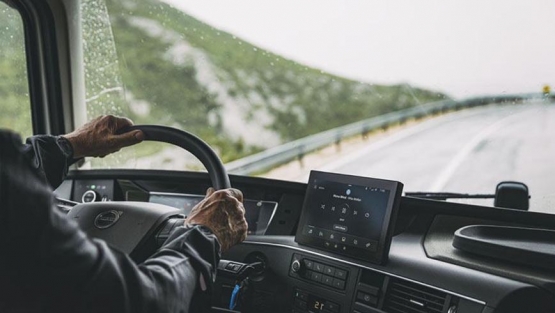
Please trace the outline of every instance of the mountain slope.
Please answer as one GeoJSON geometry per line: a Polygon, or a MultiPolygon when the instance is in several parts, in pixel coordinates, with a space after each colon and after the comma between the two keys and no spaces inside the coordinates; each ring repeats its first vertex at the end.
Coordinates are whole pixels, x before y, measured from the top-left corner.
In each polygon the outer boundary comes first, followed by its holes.
{"type": "MultiPolygon", "coordinates": [[[[121,68],[126,88],[132,93],[134,98],[146,101],[157,110],[149,110],[149,120],[153,114],[165,119],[170,111],[173,122],[184,128],[208,137],[212,144],[218,145],[230,141],[235,143],[233,147],[221,147],[224,151],[229,148],[237,149],[233,155],[239,156],[251,151],[250,147],[264,148],[358,120],[409,107],[421,103],[444,99],[446,95],[404,85],[389,86],[371,85],[328,74],[281,57],[252,45],[234,36],[205,24],[179,10],[159,1],[141,0],[133,3],[111,0],[107,2],[110,14],[119,57],[125,63],[121,68]]],[[[136,120],[147,119],[136,112],[131,112],[136,120]]]]}
{"type": "MultiPolygon", "coordinates": [[[[101,0],[83,0],[82,5],[86,95],[88,117],[110,113],[129,116],[137,123],[154,123],[179,127],[197,134],[217,149],[224,161],[229,161],[278,144],[359,120],[416,105],[445,98],[443,94],[405,85],[385,86],[362,83],[336,76],[308,67],[252,45],[230,34],[214,28],[162,2],[151,0],[106,0],[109,17],[101,0]],[[110,39],[115,38],[116,46],[110,39]]],[[[22,42],[18,45],[14,44],[13,28],[23,35],[21,21],[0,18],[0,42],[9,43],[1,48],[0,94],[4,100],[0,126],[30,133],[27,82],[23,70],[25,65],[22,42]]],[[[157,149],[141,145],[136,149],[140,156],[157,153],[157,149]]],[[[13,10],[0,12],[5,15],[13,15],[13,10]]]]}

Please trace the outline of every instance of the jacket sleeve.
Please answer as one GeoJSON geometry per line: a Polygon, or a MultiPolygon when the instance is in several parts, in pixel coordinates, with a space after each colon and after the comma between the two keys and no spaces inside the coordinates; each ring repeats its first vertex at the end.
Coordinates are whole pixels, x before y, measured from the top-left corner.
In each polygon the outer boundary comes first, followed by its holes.
{"type": "Polygon", "coordinates": [[[27,138],[26,143],[21,150],[31,161],[31,165],[37,172],[43,181],[47,182],[53,189],[60,185],[67,174],[69,166],[79,159],[73,159],[73,151],[71,145],[66,139],[60,136],[38,135],[27,138]]]}
{"type": "Polygon", "coordinates": [[[103,241],[88,238],[73,221],[67,219],[53,204],[53,197],[50,189],[46,187],[36,171],[36,167],[20,151],[21,145],[13,134],[0,131],[0,212],[0,292],[0,312],[186,312],[200,304],[192,300],[207,299],[206,293],[210,291],[219,257],[219,243],[210,231],[200,226],[182,227],[172,234],[164,246],[143,264],[138,265],[125,254],[111,248],[103,241]]]}

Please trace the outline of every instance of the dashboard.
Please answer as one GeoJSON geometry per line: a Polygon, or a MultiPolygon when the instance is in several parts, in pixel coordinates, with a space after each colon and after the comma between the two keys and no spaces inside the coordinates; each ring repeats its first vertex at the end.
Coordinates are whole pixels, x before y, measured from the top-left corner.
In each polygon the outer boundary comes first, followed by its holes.
{"type": "MultiPolygon", "coordinates": [[[[274,215],[277,208],[277,203],[273,201],[254,200],[250,199],[244,199],[245,217],[248,224],[248,235],[264,235],[274,215]]],[[[182,194],[158,192],[149,192],[149,202],[161,204],[173,207],[182,210],[182,214],[186,216],[190,213],[194,206],[204,199],[203,195],[182,194]]]]}
{"type": "MultiPolygon", "coordinates": [[[[314,172],[307,184],[229,175],[232,185],[243,191],[247,218],[253,225],[246,240],[228,251],[221,257],[231,263],[263,263],[263,269],[251,275],[248,289],[242,297],[247,300],[229,311],[231,297],[237,281],[220,274],[214,286],[212,303],[214,312],[322,312],[326,313],[409,312],[448,312],[555,312],[555,272],[546,267],[516,263],[506,259],[485,256],[455,248],[452,241],[458,229],[472,225],[496,225],[502,227],[523,227],[537,229],[555,229],[554,215],[401,197],[402,184],[398,182],[314,172]],[[366,212],[371,221],[365,221],[366,212]]],[[[102,170],[72,172],[56,192],[59,197],[81,202],[86,193],[93,190],[96,201],[137,201],[161,203],[181,209],[184,215],[200,200],[210,184],[208,176],[202,173],[151,171],[102,170]]]]}

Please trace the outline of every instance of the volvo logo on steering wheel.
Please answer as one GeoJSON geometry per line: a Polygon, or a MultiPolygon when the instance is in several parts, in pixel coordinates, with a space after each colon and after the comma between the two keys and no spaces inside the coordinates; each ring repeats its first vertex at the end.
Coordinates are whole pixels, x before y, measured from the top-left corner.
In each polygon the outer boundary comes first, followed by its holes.
{"type": "Polygon", "coordinates": [[[105,229],[110,227],[114,225],[119,219],[122,212],[114,211],[116,210],[112,210],[110,211],[104,212],[97,215],[94,221],[95,228],[96,227],[100,229],[105,229]]]}

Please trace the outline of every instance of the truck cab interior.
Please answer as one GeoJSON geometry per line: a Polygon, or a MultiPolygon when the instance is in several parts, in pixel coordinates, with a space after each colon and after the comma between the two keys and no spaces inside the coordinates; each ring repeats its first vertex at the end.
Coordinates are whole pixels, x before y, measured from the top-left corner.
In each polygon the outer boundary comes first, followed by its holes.
{"type": "MultiPolygon", "coordinates": [[[[290,10],[290,16],[310,26],[298,29],[300,39],[337,38],[327,26],[316,22],[344,23],[349,19],[365,21],[359,28],[386,31],[392,24],[378,24],[401,13],[408,22],[399,27],[410,36],[432,30],[433,35],[420,35],[430,52],[460,42],[477,44],[469,51],[484,50],[447,61],[471,76],[454,78],[444,86],[424,83],[368,83],[361,79],[345,78],[347,72],[320,69],[319,54],[312,61],[270,46],[295,41],[295,33],[271,27],[269,10],[277,6],[244,1],[225,3],[194,1],[188,4],[167,0],[1,0],[0,5],[0,127],[15,130],[23,135],[67,133],[102,113],[129,116],[146,135],[145,142],[105,158],[87,159],[74,165],[63,183],[55,191],[60,207],[92,237],[99,238],[141,263],[157,249],[210,188],[234,187],[244,192],[248,238],[222,255],[212,296],[212,312],[432,313],[555,312],[555,196],[553,192],[555,144],[555,101],[548,86],[464,92],[474,86],[460,81],[495,77],[489,73],[513,66],[516,73],[520,64],[509,64],[505,43],[523,60],[531,49],[536,68],[524,61],[522,81],[554,79],[553,41],[544,37],[532,46],[527,38],[540,27],[552,34],[554,25],[548,15],[531,16],[528,12],[550,12],[537,4],[523,2],[498,8],[500,16],[488,18],[472,9],[489,4],[458,3],[452,10],[439,3],[436,14],[428,1],[392,4],[381,12],[376,7],[347,9],[339,1],[283,3],[287,8],[274,10],[276,16],[290,10]],[[504,35],[502,22],[518,15],[520,27],[512,39],[504,35]],[[260,43],[252,26],[259,22],[261,31],[274,29],[275,43],[260,43]],[[454,16],[460,17],[447,29],[457,38],[443,37],[437,26],[454,16]],[[475,57],[493,66],[488,68],[458,63],[475,57]],[[490,51],[491,45],[474,38],[496,38],[497,51],[490,51]],[[253,20],[242,34],[240,26],[247,13],[253,20]],[[472,33],[470,23],[485,34],[472,33]]],[[[387,57],[387,45],[400,47],[394,28],[385,40],[370,42],[344,33],[345,42],[329,43],[337,47],[352,41],[379,52],[366,58],[387,57]]],[[[414,70],[424,76],[439,75],[426,64],[419,68],[419,46],[398,53],[397,60],[413,57],[414,70]]],[[[348,58],[337,52],[337,64],[348,58]]],[[[290,50],[309,48],[291,43],[290,50]]]]}

